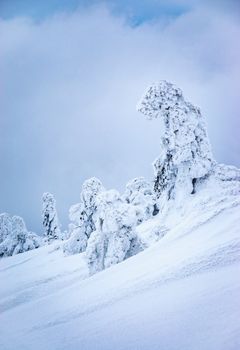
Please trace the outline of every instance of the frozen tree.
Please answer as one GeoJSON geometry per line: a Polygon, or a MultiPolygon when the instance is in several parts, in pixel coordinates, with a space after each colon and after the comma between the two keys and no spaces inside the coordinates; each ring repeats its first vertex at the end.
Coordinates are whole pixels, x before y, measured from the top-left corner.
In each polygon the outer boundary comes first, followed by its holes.
{"type": "Polygon", "coordinates": [[[7,237],[11,235],[12,231],[12,220],[11,216],[7,213],[1,213],[0,216],[0,243],[2,243],[7,237]]]}
{"type": "Polygon", "coordinates": [[[22,253],[24,250],[23,246],[26,240],[27,232],[26,226],[24,220],[19,216],[13,216],[12,219],[12,239],[14,242],[13,246],[15,246],[13,253],[13,254],[22,253]]]}
{"type": "Polygon", "coordinates": [[[10,217],[8,214],[0,214],[1,227],[1,237],[3,238],[0,242],[0,257],[13,255],[37,248],[41,245],[42,242],[40,237],[32,232],[28,232],[24,221],[21,217],[17,216],[10,217]],[[5,235],[2,235],[3,231],[5,235]]]}
{"type": "Polygon", "coordinates": [[[47,192],[43,194],[42,201],[43,206],[42,210],[43,226],[45,231],[44,234],[47,239],[48,243],[61,237],[60,226],[57,214],[56,207],[56,202],[54,197],[51,193],[47,192]]]}
{"type": "Polygon", "coordinates": [[[106,191],[99,194],[96,199],[97,204],[96,223],[96,231],[93,232],[88,242],[86,253],[87,260],[90,273],[91,274],[95,273],[118,263],[140,251],[141,249],[135,229],[137,219],[136,214],[136,210],[133,205],[125,203],[118,192],[114,190],[106,191]]]}
{"type": "Polygon", "coordinates": [[[11,216],[7,213],[1,213],[0,216],[0,257],[13,255],[11,249],[9,249],[9,244],[11,240],[12,236],[12,220],[11,216]]]}
{"type": "Polygon", "coordinates": [[[86,233],[86,228],[85,223],[87,220],[86,214],[84,210],[84,206],[83,203],[79,203],[74,205],[73,204],[70,208],[69,213],[69,218],[71,222],[69,225],[69,236],[68,240],[64,243],[63,248],[64,253],[69,254],[76,254],[85,251],[87,244],[88,236],[86,233]]]}
{"type": "Polygon", "coordinates": [[[139,177],[133,179],[127,183],[125,192],[123,195],[123,199],[128,203],[130,203],[135,206],[137,218],[137,222],[138,224],[145,220],[149,219],[152,216],[157,214],[158,210],[156,202],[156,195],[153,190],[153,186],[143,177],[139,177]]]}
{"type": "Polygon", "coordinates": [[[174,198],[180,200],[184,196],[195,192],[198,181],[209,175],[212,169],[214,162],[206,129],[205,120],[199,109],[184,99],[182,91],[174,85],[165,81],[161,81],[149,87],[136,108],[145,115],[148,119],[161,118],[163,122],[163,135],[161,138],[161,147],[160,154],[154,163],[155,177],[155,182],[154,189],[158,196],[165,201],[174,198]]]}
{"type": "Polygon", "coordinates": [[[105,190],[100,180],[94,177],[92,177],[84,182],[82,187],[81,198],[82,204],[83,202],[85,217],[85,231],[88,238],[89,238],[91,233],[95,230],[95,222],[94,218],[96,211],[97,207],[96,200],[98,194],[105,190]]]}
{"type": "Polygon", "coordinates": [[[92,177],[84,182],[82,186],[81,196],[81,202],[71,206],[69,212],[69,218],[71,222],[69,226],[69,232],[70,238],[64,243],[63,247],[63,251],[68,254],[73,254],[80,253],[86,250],[87,242],[92,232],[96,230],[95,223],[95,216],[97,207],[96,202],[96,198],[99,193],[104,190],[104,188],[100,180],[94,177],[92,177]]]}
{"type": "Polygon", "coordinates": [[[31,250],[37,248],[41,245],[41,241],[40,237],[35,234],[31,232],[28,232],[24,221],[20,216],[13,216],[12,221],[13,233],[12,231],[13,241],[15,241],[15,247],[13,253],[13,255],[25,252],[26,251],[31,250]]]}

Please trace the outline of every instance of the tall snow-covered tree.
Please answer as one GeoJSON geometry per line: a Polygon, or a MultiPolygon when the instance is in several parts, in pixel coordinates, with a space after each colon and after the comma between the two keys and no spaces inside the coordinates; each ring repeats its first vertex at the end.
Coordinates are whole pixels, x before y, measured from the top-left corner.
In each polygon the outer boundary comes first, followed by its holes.
{"type": "Polygon", "coordinates": [[[198,182],[211,173],[214,162],[210,144],[207,133],[205,119],[202,115],[199,108],[184,99],[182,91],[174,85],[165,81],[161,81],[149,87],[136,108],[141,112],[149,119],[159,118],[163,120],[163,136],[161,137],[160,154],[154,163],[155,177],[155,183],[154,188],[156,193],[164,202],[170,199],[180,200],[184,196],[195,192],[198,182]]]}
{"type": "Polygon", "coordinates": [[[86,253],[87,260],[90,273],[91,274],[95,273],[118,263],[140,251],[141,249],[135,229],[137,219],[135,206],[125,203],[118,192],[114,190],[106,191],[99,194],[96,199],[97,204],[96,223],[96,231],[93,232],[88,242],[86,253]]]}
{"type": "Polygon", "coordinates": [[[135,206],[137,217],[138,217],[137,222],[139,225],[143,221],[148,219],[152,216],[158,214],[158,209],[156,201],[156,195],[154,191],[153,192],[153,187],[151,183],[147,181],[144,177],[139,177],[131,180],[127,183],[125,191],[123,195],[123,199],[128,203],[130,203],[135,206]]]}
{"type": "Polygon", "coordinates": [[[99,193],[100,193],[105,190],[100,180],[94,177],[92,177],[84,182],[82,187],[81,198],[81,203],[82,201],[84,207],[84,211],[86,215],[85,224],[85,231],[88,238],[89,238],[91,233],[95,230],[95,222],[94,217],[96,213],[97,206],[96,199],[99,193]]]}
{"type": "Polygon", "coordinates": [[[42,215],[44,231],[44,234],[47,239],[48,243],[52,242],[52,241],[60,238],[61,237],[60,224],[58,218],[56,207],[56,202],[54,197],[51,193],[47,192],[43,194],[42,201],[42,215]]]}
{"type": "Polygon", "coordinates": [[[96,202],[96,198],[99,193],[104,190],[104,188],[100,180],[94,177],[88,179],[83,183],[80,198],[81,198],[81,202],[71,206],[69,212],[69,218],[71,222],[69,226],[69,232],[70,238],[64,243],[63,247],[63,251],[68,254],[73,254],[80,253],[86,250],[87,242],[92,232],[96,230],[95,223],[95,216],[97,207],[96,202]]]}
{"type": "Polygon", "coordinates": [[[31,232],[28,232],[24,221],[21,217],[17,216],[12,217],[8,214],[5,213],[0,215],[0,238],[1,236],[0,245],[0,257],[9,256],[21,253],[30,250],[37,248],[42,244],[41,238],[37,235],[31,232]]]}

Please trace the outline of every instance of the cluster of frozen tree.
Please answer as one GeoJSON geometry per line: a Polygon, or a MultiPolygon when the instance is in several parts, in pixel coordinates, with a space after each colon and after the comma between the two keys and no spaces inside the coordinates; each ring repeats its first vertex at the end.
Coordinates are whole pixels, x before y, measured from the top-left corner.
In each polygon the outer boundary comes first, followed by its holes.
{"type": "Polygon", "coordinates": [[[42,239],[36,234],[27,230],[24,220],[19,216],[11,216],[5,212],[0,215],[0,257],[10,256],[13,255],[37,248],[42,244],[42,239]]]}
{"type": "Polygon", "coordinates": [[[181,205],[186,196],[194,195],[199,185],[212,173],[215,162],[213,158],[205,124],[205,120],[199,109],[184,99],[182,91],[174,85],[164,80],[149,87],[136,108],[150,119],[159,118],[163,120],[162,136],[160,140],[160,154],[154,163],[155,178],[153,186],[142,177],[134,179],[127,184],[125,193],[121,195],[115,190],[106,191],[100,181],[95,178],[89,179],[83,184],[80,203],[73,205],[70,209],[69,217],[71,222],[69,226],[70,232],[70,237],[64,244],[64,253],[73,254],[85,251],[90,273],[94,273],[120,262],[142,250],[143,246],[136,232],[136,226],[155,215],[160,211],[162,214],[170,208],[170,203],[174,201],[175,205],[181,205]]]}
{"type": "Polygon", "coordinates": [[[61,232],[56,209],[56,202],[52,194],[47,192],[43,194],[42,202],[43,204],[42,214],[44,233],[42,236],[36,234],[27,230],[24,220],[19,216],[11,216],[7,213],[0,214],[0,257],[10,256],[28,251],[40,247],[41,245],[48,244],[56,240],[63,239],[64,237],[62,232],[61,232]]]}
{"type": "Polygon", "coordinates": [[[144,178],[137,178],[131,181],[127,184],[125,193],[121,196],[117,190],[105,190],[101,182],[96,178],[90,178],[83,183],[80,203],[74,205],[70,208],[69,217],[71,222],[69,226],[70,234],[70,238],[64,243],[63,247],[65,254],[74,254],[86,251],[87,262],[89,267],[90,273],[95,273],[121,261],[139,252],[142,248],[137,236],[135,228],[139,224],[157,213],[156,200],[150,185],[144,178]]]}
{"type": "MultiPolygon", "coordinates": [[[[201,183],[212,173],[215,164],[207,134],[205,120],[201,114],[199,109],[184,99],[182,91],[174,85],[163,80],[149,87],[136,108],[145,115],[148,119],[161,118],[163,127],[160,143],[160,154],[154,163],[155,179],[153,184],[141,177],[128,181],[125,192],[121,195],[117,190],[106,190],[98,178],[90,178],[83,183],[80,198],[80,202],[72,206],[69,211],[70,223],[67,238],[61,231],[56,208],[56,201],[51,193],[43,193],[43,209],[42,213],[44,230],[44,242],[48,244],[56,240],[65,239],[63,243],[63,250],[65,254],[75,254],[85,252],[90,274],[95,273],[121,261],[141,251],[144,247],[136,232],[136,226],[159,213],[164,214],[168,209],[171,201],[180,206],[186,196],[194,195],[201,183]]],[[[17,217],[10,218],[7,214],[2,214],[0,226],[0,256],[14,254],[37,247],[39,244],[34,234],[28,232],[21,218],[17,217]]]]}

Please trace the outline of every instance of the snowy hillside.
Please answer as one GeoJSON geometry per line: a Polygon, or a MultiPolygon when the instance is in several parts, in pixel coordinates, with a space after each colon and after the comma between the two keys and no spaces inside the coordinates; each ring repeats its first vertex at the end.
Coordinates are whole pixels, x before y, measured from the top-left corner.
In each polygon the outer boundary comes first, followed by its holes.
{"type": "Polygon", "coordinates": [[[220,186],[215,180],[209,180],[192,202],[186,203],[184,212],[171,214],[165,222],[163,231],[160,215],[138,226],[139,235],[149,241],[150,235],[154,241],[158,235],[159,241],[146,250],[123,262],[90,277],[89,278],[84,253],[65,257],[58,243],[12,257],[0,260],[0,278],[1,282],[0,295],[0,349],[8,350],[66,349],[70,350],[111,349],[201,349],[236,350],[240,348],[240,298],[240,253],[240,214],[239,181],[229,181],[220,186]],[[164,234],[157,235],[158,228],[164,234]],[[174,223],[172,214],[176,219],[174,223]]]}
{"type": "Polygon", "coordinates": [[[151,85],[137,107],[149,119],[158,118],[162,120],[162,135],[160,139],[160,153],[154,164],[155,179],[152,183],[141,177],[129,181],[123,194],[115,190],[106,190],[99,179],[93,177],[83,183],[79,203],[72,205],[69,212],[69,232],[62,234],[58,219],[55,200],[52,194],[46,192],[43,197],[43,223],[45,230],[45,239],[42,247],[26,244],[33,236],[28,233],[21,218],[17,220],[23,223],[12,231],[14,221],[6,213],[1,216],[0,234],[3,257],[0,262],[0,350],[40,350],[44,349],[59,350],[155,350],[239,350],[240,344],[240,169],[217,163],[212,154],[205,121],[199,109],[185,99],[181,90],[165,81],[151,85]]]}

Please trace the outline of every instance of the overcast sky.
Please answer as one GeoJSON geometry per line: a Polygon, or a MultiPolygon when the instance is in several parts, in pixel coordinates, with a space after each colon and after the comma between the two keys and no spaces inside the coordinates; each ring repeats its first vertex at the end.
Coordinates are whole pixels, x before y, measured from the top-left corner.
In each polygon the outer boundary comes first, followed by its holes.
{"type": "Polygon", "coordinates": [[[0,211],[23,216],[29,229],[41,232],[41,196],[44,191],[51,191],[56,197],[60,219],[65,229],[68,222],[68,209],[71,204],[78,202],[82,183],[87,178],[94,176],[99,177],[107,188],[116,188],[122,191],[127,180],[142,175],[152,180],[153,173],[151,163],[158,156],[161,130],[159,120],[149,122],[136,112],[136,104],[148,85],[155,81],[166,79],[182,88],[187,99],[199,106],[206,117],[214,155],[219,162],[240,166],[240,137],[239,101],[240,51],[239,47],[240,23],[238,1],[203,1],[111,0],[107,1],[51,0],[34,1],[0,0],[0,144],[1,160],[0,183],[0,211]]]}

